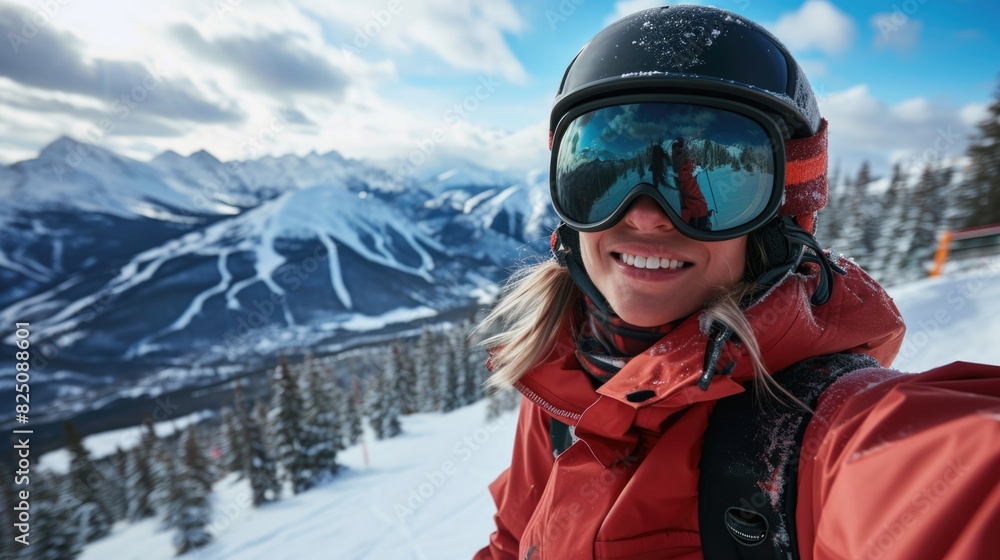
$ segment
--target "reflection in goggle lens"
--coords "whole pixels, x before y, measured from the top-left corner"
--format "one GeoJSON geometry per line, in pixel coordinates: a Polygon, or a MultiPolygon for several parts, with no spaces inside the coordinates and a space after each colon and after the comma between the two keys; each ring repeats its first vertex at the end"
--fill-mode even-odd
{"type": "Polygon", "coordinates": [[[651,185],[678,217],[689,226],[699,231],[723,231],[748,224],[764,212],[775,188],[775,156],[768,132],[757,122],[746,116],[719,108],[677,103],[639,103],[602,108],[580,115],[567,126],[556,147],[554,203],[564,216],[580,224],[597,224],[609,218],[638,185],[651,185]]]}

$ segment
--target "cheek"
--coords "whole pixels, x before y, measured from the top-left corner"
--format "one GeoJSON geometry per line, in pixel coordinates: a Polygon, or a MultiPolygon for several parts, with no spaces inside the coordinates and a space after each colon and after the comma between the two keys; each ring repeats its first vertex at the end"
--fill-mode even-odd
{"type": "Polygon", "coordinates": [[[596,270],[599,264],[598,253],[598,246],[600,238],[600,232],[596,233],[591,233],[579,232],[580,252],[580,256],[587,271],[596,270]]]}
{"type": "Polygon", "coordinates": [[[717,257],[715,270],[713,275],[719,283],[727,287],[731,287],[741,280],[745,270],[746,250],[746,237],[718,243],[720,244],[715,253],[717,257]]]}

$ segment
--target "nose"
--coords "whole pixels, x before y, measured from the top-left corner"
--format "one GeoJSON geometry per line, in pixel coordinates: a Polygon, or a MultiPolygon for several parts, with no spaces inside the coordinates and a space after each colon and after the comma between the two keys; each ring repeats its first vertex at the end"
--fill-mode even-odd
{"type": "Polygon", "coordinates": [[[645,195],[641,195],[634,200],[629,207],[622,221],[634,228],[638,230],[653,230],[657,229],[670,230],[674,230],[675,226],[669,217],[661,207],[652,197],[645,195]]]}

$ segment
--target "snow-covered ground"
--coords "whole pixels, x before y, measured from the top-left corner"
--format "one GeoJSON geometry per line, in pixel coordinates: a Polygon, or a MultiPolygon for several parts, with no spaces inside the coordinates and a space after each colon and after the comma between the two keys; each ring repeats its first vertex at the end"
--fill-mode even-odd
{"type": "MultiPolygon", "coordinates": [[[[301,560],[317,558],[360,559],[466,559],[486,543],[493,526],[494,507],[486,486],[503,470],[509,460],[515,422],[514,412],[487,424],[485,400],[450,413],[417,415],[403,419],[404,434],[386,441],[367,441],[367,464],[361,446],[354,446],[339,455],[347,470],[326,485],[257,509],[251,508],[248,485],[229,476],[215,485],[215,543],[187,555],[191,560],[288,559],[301,560]]],[[[905,371],[920,371],[959,360],[1000,363],[1000,260],[985,263],[982,268],[949,277],[926,280],[890,290],[909,327],[896,368],[905,371]]],[[[173,557],[170,532],[158,532],[155,520],[132,525],[120,524],[111,536],[89,546],[81,557],[87,560],[165,560],[173,557]]]]}
{"type": "MultiPolygon", "coordinates": [[[[297,560],[316,558],[359,559],[466,559],[486,543],[492,528],[493,504],[486,487],[509,462],[516,414],[512,411],[486,423],[486,399],[448,414],[420,414],[403,418],[404,433],[396,438],[376,442],[367,436],[367,467],[362,446],[355,446],[338,455],[338,460],[348,468],[324,486],[254,509],[248,484],[231,475],[216,484],[214,502],[216,519],[211,528],[216,542],[184,556],[192,560],[280,559],[297,560]]],[[[91,544],[80,558],[87,560],[164,560],[173,558],[172,532],[157,531],[157,521],[149,520],[132,525],[121,523],[111,536],[91,544]]]]}

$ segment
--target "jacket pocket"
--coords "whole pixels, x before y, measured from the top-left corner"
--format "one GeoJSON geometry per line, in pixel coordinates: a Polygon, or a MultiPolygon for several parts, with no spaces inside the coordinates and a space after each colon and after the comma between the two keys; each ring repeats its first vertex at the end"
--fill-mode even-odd
{"type": "Polygon", "coordinates": [[[702,560],[700,536],[697,532],[671,530],[673,531],[659,531],[627,539],[611,541],[595,541],[594,553],[597,560],[664,560],[669,559],[702,560]]]}

